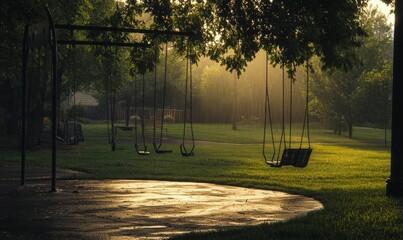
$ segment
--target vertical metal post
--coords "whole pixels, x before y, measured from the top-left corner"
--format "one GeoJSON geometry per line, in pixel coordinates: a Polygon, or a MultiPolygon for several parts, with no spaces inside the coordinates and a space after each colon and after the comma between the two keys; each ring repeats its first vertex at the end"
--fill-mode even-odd
{"type": "Polygon", "coordinates": [[[57,62],[57,52],[56,42],[52,47],[52,59],[53,69],[52,90],[52,187],[51,191],[54,192],[56,191],[56,147],[57,141],[56,143],[57,127],[57,100],[56,102],[57,94],[57,62]]]}
{"type": "Polygon", "coordinates": [[[46,7],[46,11],[49,23],[50,37],[50,43],[52,54],[52,71],[53,75],[52,80],[52,184],[51,191],[56,193],[56,163],[57,133],[57,43],[55,29],[52,17],[48,9],[46,7]]]}
{"type": "Polygon", "coordinates": [[[22,118],[21,147],[21,185],[25,185],[25,173],[26,151],[26,96],[27,74],[27,69],[28,51],[27,47],[28,33],[28,26],[29,25],[25,26],[24,36],[23,47],[23,58],[22,65],[23,69],[22,88],[22,118]]]}
{"type": "Polygon", "coordinates": [[[387,180],[386,189],[386,195],[394,197],[403,197],[403,151],[401,147],[403,144],[403,94],[402,96],[403,88],[403,56],[402,52],[403,34],[401,14],[403,5],[402,0],[395,0],[395,15],[394,38],[393,70],[392,115],[391,157],[391,171],[390,176],[387,180]]]}

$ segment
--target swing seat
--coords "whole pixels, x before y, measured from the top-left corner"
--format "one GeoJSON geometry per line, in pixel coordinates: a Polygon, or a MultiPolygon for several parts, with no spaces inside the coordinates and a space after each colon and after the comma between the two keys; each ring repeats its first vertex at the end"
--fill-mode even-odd
{"type": "Polygon", "coordinates": [[[157,147],[156,143],[153,143],[153,145],[155,152],[159,154],[172,153],[172,150],[168,149],[164,149],[162,150],[158,148],[160,147],[157,147]]]}
{"type": "Polygon", "coordinates": [[[84,140],[81,124],[74,121],[70,122],[66,122],[64,125],[64,133],[65,143],[66,141],[68,145],[72,145],[79,144],[79,142],[83,142],[84,140]]]}
{"type": "Polygon", "coordinates": [[[184,144],[181,144],[180,147],[180,149],[182,156],[194,156],[193,147],[192,150],[189,152],[188,153],[185,147],[184,144]]]}
{"type": "Polygon", "coordinates": [[[282,157],[279,164],[278,164],[280,167],[290,165],[296,167],[303,168],[307,166],[312,150],[312,148],[288,148],[284,149],[282,157]]]}
{"type": "Polygon", "coordinates": [[[118,126],[119,129],[123,131],[134,131],[132,130],[136,128],[135,127],[127,126],[118,126]]]}
{"type": "Polygon", "coordinates": [[[156,153],[163,154],[168,153],[172,153],[172,150],[168,149],[163,149],[165,150],[156,150],[156,153]]]}
{"type": "Polygon", "coordinates": [[[143,150],[139,150],[139,148],[137,144],[135,144],[135,149],[138,155],[149,155],[150,154],[146,149],[146,148],[143,150]]]}
{"type": "Polygon", "coordinates": [[[296,153],[295,158],[295,162],[293,166],[296,167],[303,168],[307,166],[311,154],[313,149],[311,148],[300,148],[296,153]]]}
{"type": "Polygon", "coordinates": [[[140,150],[136,152],[140,155],[149,155],[149,152],[147,151],[140,150]]]}

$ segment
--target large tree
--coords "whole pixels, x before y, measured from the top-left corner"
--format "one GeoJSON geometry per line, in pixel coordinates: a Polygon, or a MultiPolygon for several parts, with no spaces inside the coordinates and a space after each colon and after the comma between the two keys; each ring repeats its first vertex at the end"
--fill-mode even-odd
{"type": "Polygon", "coordinates": [[[386,16],[384,15],[376,8],[370,6],[364,10],[360,18],[363,27],[366,31],[367,35],[363,40],[363,44],[354,51],[358,58],[353,67],[347,71],[336,69],[321,72],[317,64],[315,71],[317,73],[313,75],[314,80],[311,85],[313,94],[311,103],[315,114],[325,122],[330,123],[332,128],[339,134],[345,129],[348,130],[348,134],[351,139],[353,131],[353,125],[361,123],[363,111],[374,111],[366,109],[374,106],[368,102],[363,104],[363,92],[359,93],[360,89],[366,89],[365,85],[370,83],[367,81],[363,81],[362,75],[372,71],[381,71],[385,67],[384,62],[391,60],[392,50],[391,26],[387,22],[386,16]]]}
{"type": "MultiPolygon", "coordinates": [[[[198,60],[197,56],[206,55],[223,64],[230,72],[235,71],[240,75],[248,62],[254,58],[258,50],[262,48],[270,52],[272,64],[283,64],[290,67],[294,64],[300,65],[306,60],[307,52],[318,54],[327,67],[333,66],[349,68],[354,56],[353,48],[361,43],[357,36],[363,36],[364,32],[358,21],[360,8],[366,5],[367,0],[351,1],[345,0],[339,1],[303,0],[296,1],[288,0],[266,1],[248,0],[244,1],[236,0],[215,0],[201,1],[177,0],[175,1],[145,1],[148,10],[162,28],[183,31],[190,31],[195,34],[192,40],[196,51],[193,60],[198,60]]],[[[177,46],[180,52],[185,52],[186,44],[182,39],[177,39],[177,46]]]]}
{"type": "MultiPolygon", "coordinates": [[[[190,31],[196,33],[192,39],[194,50],[191,60],[196,61],[200,55],[205,55],[225,66],[228,71],[237,73],[234,83],[234,89],[236,88],[237,80],[249,62],[254,59],[257,52],[262,48],[269,53],[271,63],[275,65],[279,64],[286,67],[291,77],[293,77],[297,66],[305,62],[307,58],[314,54],[318,55],[324,64],[325,68],[333,67],[350,68],[355,59],[354,48],[360,45],[360,37],[365,34],[358,21],[359,11],[366,4],[366,0],[358,1],[352,1],[290,0],[264,1],[250,0],[226,0],[190,1],[181,0],[169,2],[161,0],[161,4],[153,4],[151,13],[161,13],[172,16],[168,28],[177,30],[190,31]]],[[[185,52],[186,42],[180,39],[175,43],[181,53],[185,52]]],[[[237,112],[236,105],[237,92],[234,92],[234,113],[237,112]]],[[[237,128],[235,123],[232,128],[237,128]]],[[[238,117],[234,114],[234,120],[238,117]]]]}
{"type": "Polygon", "coordinates": [[[387,60],[386,60],[382,66],[378,69],[376,68],[366,72],[361,76],[362,80],[362,84],[357,91],[356,99],[355,101],[357,114],[361,122],[365,124],[369,124],[374,127],[384,129],[384,137],[385,147],[387,144],[387,130],[390,126],[391,120],[392,80],[392,62],[387,60]]]}

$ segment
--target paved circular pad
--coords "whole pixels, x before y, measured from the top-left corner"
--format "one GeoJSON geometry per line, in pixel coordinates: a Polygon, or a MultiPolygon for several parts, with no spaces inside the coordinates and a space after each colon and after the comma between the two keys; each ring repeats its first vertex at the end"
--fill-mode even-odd
{"type": "Polygon", "coordinates": [[[159,239],[188,232],[216,230],[245,225],[252,225],[276,221],[282,221],[323,208],[321,203],[311,198],[280,192],[203,183],[137,180],[58,180],[59,193],[49,193],[49,182],[36,180],[23,187],[12,191],[0,198],[3,203],[8,199],[10,203],[7,211],[0,214],[0,219],[6,225],[4,235],[11,236],[29,235],[40,226],[42,237],[46,236],[56,239],[94,239],[159,239]]]}

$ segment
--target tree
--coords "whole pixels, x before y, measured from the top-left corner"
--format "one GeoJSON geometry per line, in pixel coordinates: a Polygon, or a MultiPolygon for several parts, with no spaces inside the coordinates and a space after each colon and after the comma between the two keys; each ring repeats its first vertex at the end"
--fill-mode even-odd
{"type": "Polygon", "coordinates": [[[329,70],[324,72],[320,72],[320,64],[315,67],[315,72],[311,86],[313,94],[311,105],[315,114],[324,121],[330,123],[335,131],[340,135],[344,128],[347,128],[349,137],[352,138],[353,124],[360,123],[359,112],[358,108],[366,108],[369,104],[357,103],[357,101],[361,99],[357,96],[359,89],[368,82],[362,80],[362,75],[369,72],[382,69],[385,61],[391,59],[391,29],[387,22],[386,17],[382,14],[377,9],[370,6],[370,7],[364,10],[360,19],[367,35],[363,41],[363,45],[356,49],[356,55],[360,58],[349,71],[336,70],[329,70]]]}
{"type": "MultiPolygon", "coordinates": [[[[250,61],[254,59],[259,49],[263,49],[269,53],[272,65],[284,65],[292,78],[294,76],[296,67],[304,63],[308,55],[317,54],[324,63],[325,68],[334,67],[350,68],[355,57],[353,49],[361,44],[358,37],[365,34],[358,21],[359,9],[366,4],[366,1],[320,1],[304,0],[300,1],[284,0],[279,1],[233,0],[216,0],[200,1],[172,1],[172,10],[163,14],[172,14],[172,28],[184,31],[191,31],[196,34],[192,39],[195,50],[191,60],[196,61],[200,55],[205,55],[225,66],[228,71],[237,73],[237,80],[250,61]]],[[[154,4],[152,13],[159,13],[164,11],[157,8],[167,8],[168,2],[164,4],[154,4]]],[[[175,42],[179,52],[183,53],[186,45],[182,39],[175,42]]],[[[234,106],[238,105],[234,101],[234,106]]]]}
{"type": "Polygon", "coordinates": [[[390,125],[391,118],[392,82],[392,65],[391,61],[386,60],[380,69],[373,69],[364,73],[361,77],[363,82],[362,86],[357,90],[356,101],[355,100],[356,105],[357,115],[359,116],[362,123],[370,124],[371,126],[385,129],[384,133],[385,147],[387,143],[387,135],[386,137],[387,130],[390,125]]]}
{"type": "MultiPolygon", "coordinates": [[[[235,72],[239,76],[260,49],[265,49],[270,55],[272,64],[286,66],[292,76],[296,65],[302,64],[305,60],[307,55],[316,54],[323,60],[325,68],[333,66],[348,68],[354,58],[354,53],[352,49],[360,44],[360,39],[356,37],[365,34],[358,21],[359,9],[366,4],[366,0],[352,1],[347,0],[337,1],[305,0],[296,1],[288,0],[271,1],[241,0],[227,0],[223,1],[211,0],[140,1],[131,0],[123,2],[96,0],[77,0],[65,2],[38,0],[30,1],[15,1],[2,3],[2,24],[8,29],[3,31],[7,37],[4,45],[8,56],[17,56],[22,47],[17,46],[12,50],[10,30],[21,33],[24,25],[46,2],[58,23],[89,23],[102,26],[113,26],[111,21],[122,27],[151,27],[163,30],[170,30],[192,32],[193,37],[172,37],[176,51],[183,56],[188,56],[195,64],[201,56],[207,56],[223,64],[228,71],[235,72]],[[143,13],[151,15],[151,23],[146,23],[142,17],[143,13]],[[189,54],[186,50],[190,43],[193,48],[189,54]],[[116,15],[117,7],[120,13],[116,15]],[[14,21],[18,24],[9,24],[14,21]]],[[[18,70],[18,59],[16,61],[12,69],[18,70]]],[[[152,36],[145,36],[143,41],[156,38],[152,36]]],[[[100,66],[95,66],[94,71],[102,72],[100,66]]],[[[13,77],[13,82],[21,78],[13,77]]],[[[80,37],[86,37],[91,36],[84,34],[80,37]]],[[[148,60],[149,66],[154,64],[148,60]]],[[[16,38],[22,39],[21,34],[16,38]]],[[[120,37],[131,38],[126,35],[120,37]]]]}
{"type": "Polygon", "coordinates": [[[22,76],[21,71],[22,47],[22,42],[24,31],[24,25],[28,18],[36,18],[35,11],[39,9],[36,6],[40,1],[2,1],[0,4],[0,37],[0,46],[2,50],[0,53],[0,115],[5,125],[0,127],[10,134],[16,134],[18,130],[17,111],[20,107],[18,99],[19,99],[20,88],[22,76]]]}

